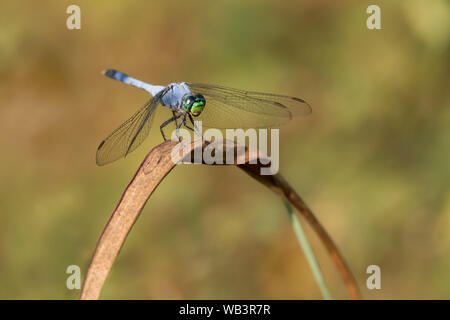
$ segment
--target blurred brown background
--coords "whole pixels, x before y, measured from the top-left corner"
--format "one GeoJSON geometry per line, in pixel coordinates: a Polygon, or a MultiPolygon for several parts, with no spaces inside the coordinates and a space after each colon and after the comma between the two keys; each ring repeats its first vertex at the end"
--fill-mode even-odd
{"type": "MultiPolygon", "coordinates": [[[[0,187],[0,299],[77,298],[80,290],[69,291],[65,286],[67,265],[77,264],[85,271],[103,227],[130,178],[148,150],[163,140],[155,126],[145,144],[127,158],[105,167],[95,166],[95,152],[100,141],[149,99],[145,92],[108,79],[99,72],[112,67],[156,85],[179,81],[194,81],[299,96],[313,105],[313,114],[280,129],[281,172],[320,218],[349,263],[366,298],[450,298],[450,129],[450,36],[449,1],[238,1],[120,1],[3,1],[0,5],[0,142],[1,146],[0,187]],[[366,290],[366,267],[372,264],[381,266],[383,290],[366,290]],[[66,29],[66,7],[72,3],[81,6],[81,30],[66,29]],[[382,30],[366,29],[367,5],[380,5],[382,30]]],[[[150,199],[129,236],[104,287],[102,298],[211,298],[301,299],[322,298],[295,237],[286,211],[277,196],[235,168],[181,166],[174,169],[150,199]]],[[[325,251],[313,234],[309,232],[334,297],[347,298],[342,284],[325,251]]],[[[159,111],[155,124],[163,121],[169,113],[159,111]]]]}

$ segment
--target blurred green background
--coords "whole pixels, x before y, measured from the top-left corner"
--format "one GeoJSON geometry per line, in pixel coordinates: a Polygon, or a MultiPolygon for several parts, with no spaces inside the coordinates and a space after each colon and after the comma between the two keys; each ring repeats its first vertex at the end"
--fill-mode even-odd
{"type": "MultiPolygon", "coordinates": [[[[297,96],[306,99],[313,107],[313,115],[295,121],[280,130],[280,170],[324,224],[353,270],[365,298],[450,298],[450,48],[449,1],[424,1],[172,1],[156,2],[124,1],[3,1],[0,5],[0,143],[2,147],[0,173],[0,299],[76,299],[80,291],[66,289],[67,265],[80,265],[84,275],[99,236],[121,193],[149,149],[162,141],[158,128],[153,128],[145,144],[127,158],[105,167],[95,166],[95,152],[100,141],[148,100],[146,93],[101,76],[102,69],[115,68],[156,85],[179,81],[194,81],[297,96]],[[366,7],[372,3],[381,6],[382,31],[366,29],[366,7]],[[72,3],[81,6],[81,30],[66,29],[66,7],[72,3]],[[366,290],[367,265],[380,265],[382,290],[366,290]]],[[[125,299],[187,298],[202,299],[230,298],[285,299],[322,298],[295,237],[287,214],[278,197],[234,167],[181,166],[174,169],[151,197],[124,245],[103,290],[102,298],[125,299]]],[[[345,288],[324,249],[309,228],[308,232],[334,297],[346,298],[345,288]]],[[[159,111],[155,123],[161,123],[169,114],[159,111]]]]}

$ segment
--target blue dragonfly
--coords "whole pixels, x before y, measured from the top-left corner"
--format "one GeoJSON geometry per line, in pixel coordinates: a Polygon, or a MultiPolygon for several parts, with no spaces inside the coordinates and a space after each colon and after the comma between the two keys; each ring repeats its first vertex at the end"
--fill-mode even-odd
{"type": "Polygon", "coordinates": [[[136,79],[116,70],[108,69],[102,73],[111,78],[147,91],[152,97],[145,105],[100,143],[96,156],[97,165],[105,165],[125,156],[136,149],[149,134],[156,108],[160,105],[170,108],[173,116],[160,125],[160,131],[164,140],[167,140],[163,129],[170,123],[175,122],[177,136],[182,125],[195,132],[197,128],[193,119],[201,120],[203,126],[221,129],[231,128],[267,128],[282,125],[297,116],[304,116],[311,113],[311,106],[303,99],[282,95],[247,91],[220,86],[188,82],[172,83],[165,86],[152,85],[136,79]]]}

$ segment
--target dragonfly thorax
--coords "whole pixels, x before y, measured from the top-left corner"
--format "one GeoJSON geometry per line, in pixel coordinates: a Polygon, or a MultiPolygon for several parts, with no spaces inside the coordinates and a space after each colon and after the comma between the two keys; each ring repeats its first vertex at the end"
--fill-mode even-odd
{"type": "Polygon", "coordinates": [[[162,104],[173,109],[178,109],[182,107],[183,99],[186,96],[192,95],[191,91],[185,82],[179,83],[173,83],[168,85],[164,88],[165,92],[162,96],[161,99],[162,104]]]}
{"type": "Polygon", "coordinates": [[[206,104],[206,101],[203,95],[199,94],[195,95],[193,94],[188,86],[184,81],[180,83],[172,83],[165,87],[164,92],[161,98],[162,104],[166,106],[176,110],[177,113],[189,113],[193,116],[199,116],[203,110],[206,104]]]}

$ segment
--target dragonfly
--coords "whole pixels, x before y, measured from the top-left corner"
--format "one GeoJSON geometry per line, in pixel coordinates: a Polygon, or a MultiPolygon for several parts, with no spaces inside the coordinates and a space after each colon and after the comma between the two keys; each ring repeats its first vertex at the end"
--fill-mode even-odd
{"type": "Polygon", "coordinates": [[[198,131],[194,119],[203,121],[201,126],[220,129],[229,129],[268,128],[278,126],[286,123],[295,117],[309,115],[312,111],[310,105],[304,100],[299,98],[275,94],[247,91],[214,85],[188,82],[171,83],[165,86],[153,85],[146,83],[114,69],[109,69],[102,72],[108,77],[147,91],[152,97],[140,109],[102,141],[97,149],[96,158],[97,165],[102,166],[124,157],[137,148],[144,140],[148,136],[157,107],[161,105],[170,109],[173,116],[160,125],[160,131],[164,140],[167,140],[163,128],[174,122],[176,126],[176,135],[178,138],[181,125],[194,132],[198,131]]]}

